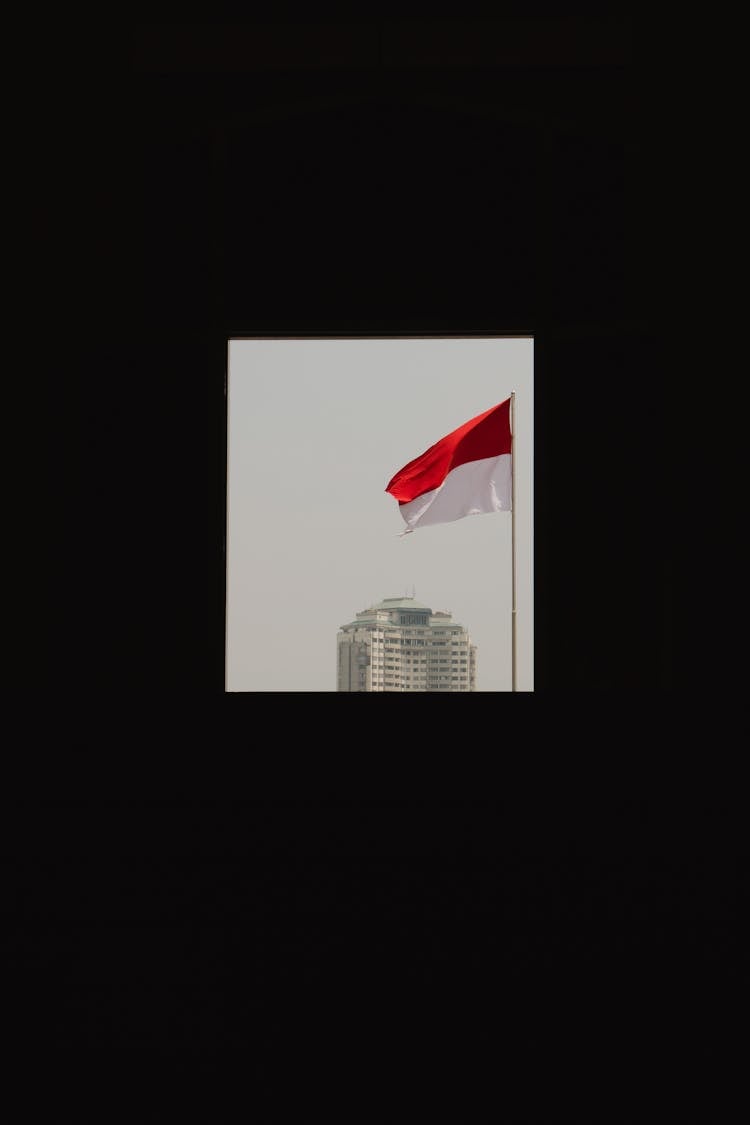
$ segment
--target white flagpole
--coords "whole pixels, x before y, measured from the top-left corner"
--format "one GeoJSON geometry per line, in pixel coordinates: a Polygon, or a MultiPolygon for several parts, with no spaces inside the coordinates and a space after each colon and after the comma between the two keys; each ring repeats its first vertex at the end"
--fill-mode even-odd
{"type": "Polygon", "coordinates": [[[516,508],[515,499],[515,416],[514,412],[515,392],[511,393],[511,511],[512,533],[512,691],[516,692],[516,565],[515,542],[515,512],[516,508]]]}

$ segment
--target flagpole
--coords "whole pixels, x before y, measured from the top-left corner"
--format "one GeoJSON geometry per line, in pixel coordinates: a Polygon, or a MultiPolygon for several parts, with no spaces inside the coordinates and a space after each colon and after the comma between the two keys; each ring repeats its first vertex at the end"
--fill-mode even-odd
{"type": "Polygon", "coordinates": [[[516,510],[515,497],[515,414],[514,410],[515,402],[515,392],[511,392],[511,517],[512,539],[512,691],[516,692],[516,561],[515,538],[515,514],[516,510]]]}

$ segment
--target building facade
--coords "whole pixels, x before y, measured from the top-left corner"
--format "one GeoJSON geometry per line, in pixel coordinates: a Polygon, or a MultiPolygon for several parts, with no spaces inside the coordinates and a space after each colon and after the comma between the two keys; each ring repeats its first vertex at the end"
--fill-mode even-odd
{"type": "Polygon", "coordinates": [[[459,692],[476,690],[476,646],[472,644],[468,631],[453,620],[450,613],[433,610],[409,597],[386,599],[358,613],[353,621],[340,627],[337,637],[337,692],[459,692]]]}

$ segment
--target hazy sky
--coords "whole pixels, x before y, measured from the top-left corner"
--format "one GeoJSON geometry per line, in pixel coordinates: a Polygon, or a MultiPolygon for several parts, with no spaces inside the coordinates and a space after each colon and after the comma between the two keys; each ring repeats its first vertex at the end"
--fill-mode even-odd
{"type": "Polygon", "coordinates": [[[227,576],[227,633],[226,690],[234,692],[336,692],[337,631],[360,611],[385,598],[411,595],[434,610],[449,611],[477,646],[477,690],[511,691],[512,518],[504,512],[475,515],[450,523],[418,528],[407,536],[397,503],[384,489],[395,472],[445,435],[516,392],[514,437],[517,641],[516,690],[533,691],[533,339],[509,338],[231,340],[229,344],[228,389],[227,576]]]}

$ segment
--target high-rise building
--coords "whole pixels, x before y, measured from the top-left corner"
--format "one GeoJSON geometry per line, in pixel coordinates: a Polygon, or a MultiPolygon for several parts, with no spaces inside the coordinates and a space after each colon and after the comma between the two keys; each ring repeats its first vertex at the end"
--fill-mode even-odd
{"type": "Polygon", "coordinates": [[[460,692],[476,690],[476,646],[472,644],[468,631],[453,620],[449,612],[436,611],[407,597],[388,598],[356,614],[355,620],[340,627],[337,637],[337,692],[460,692]]]}

